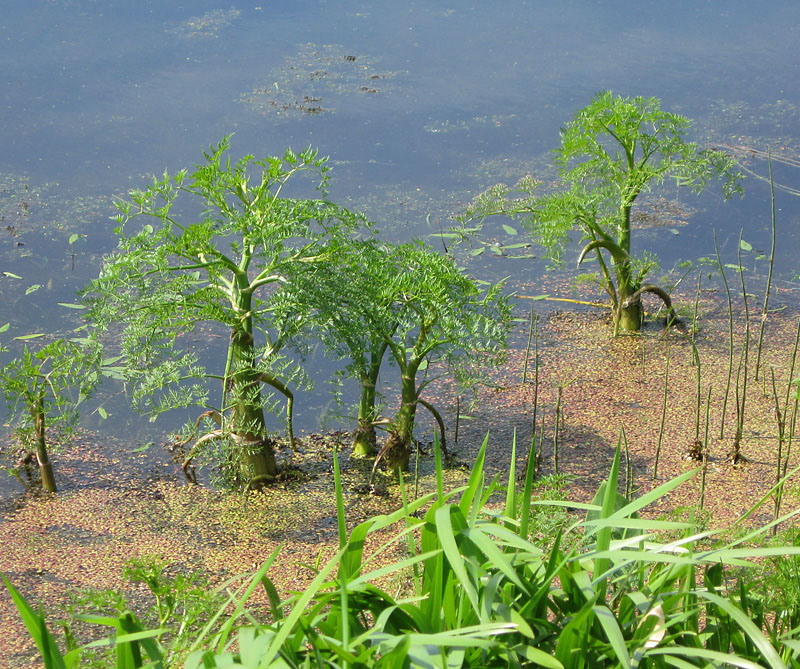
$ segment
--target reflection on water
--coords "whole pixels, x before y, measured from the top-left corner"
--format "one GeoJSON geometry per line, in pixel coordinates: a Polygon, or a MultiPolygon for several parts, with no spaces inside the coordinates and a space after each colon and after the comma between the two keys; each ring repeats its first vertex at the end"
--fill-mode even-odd
{"type": "MultiPolygon", "coordinates": [[[[566,2],[455,3],[449,7],[418,2],[370,3],[362,0],[220,5],[208,1],[189,4],[7,0],[0,26],[0,82],[5,93],[0,156],[0,323],[11,322],[7,338],[40,330],[66,332],[77,324],[76,312],[55,305],[74,301],[74,290],[96,274],[100,256],[113,248],[111,197],[143,183],[147,175],[194,164],[203,149],[233,131],[233,151],[261,156],[311,144],[333,158],[332,198],[366,212],[390,240],[436,233],[473,194],[498,181],[513,182],[528,171],[543,179],[553,175],[548,152],[558,144],[558,128],[599,89],[662,98],[664,108],[695,118],[695,138],[702,143],[740,147],[748,169],[765,176],[765,156],[745,149],[771,150],[782,158],[774,166],[778,182],[798,188],[800,73],[796,52],[800,5],[787,0],[768,3],[636,3],[566,2]]],[[[724,204],[714,191],[698,199],[673,189],[653,196],[665,198],[674,223],[650,228],[637,239],[659,252],[664,266],[713,252],[712,230],[716,228],[723,254],[734,257],[740,228],[755,249],[769,249],[768,186],[750,177],[745,200],[724,204]]],[[[798,197],[779,192],[778,212],[781,240],[775,273],[785,280],[796,273],[798,197]]],[[[543,266],[537,259],[493,264],[488,271],[534,283],[543,266]]],[[[309,397],[297,420],[312,430],[328,400],[323,380],[321,394],[309,397]]],[[[165,427],[144,428],[120,406],[111,429],[128,436],[140,429],[159,435],[165,427]]]]}

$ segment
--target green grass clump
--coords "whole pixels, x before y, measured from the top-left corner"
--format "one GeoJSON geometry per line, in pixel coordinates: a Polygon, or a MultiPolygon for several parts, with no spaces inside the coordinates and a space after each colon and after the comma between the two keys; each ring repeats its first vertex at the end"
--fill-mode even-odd
{"type": "MultiPolygon", "coordinates": [[[[772,526],[786,521],[800,510],[728,541],[714,530],[699,530],[692,521],[643,518],[638,513],[696,475],[699,469],[686,473],[633,500],[620,495],[620,449],[592,505],[561,500],[562,480],[538,484],[545,499],[534,499],[533,469],[528,466],[521,491],[516,485],[514,460],[507,482],[484,480],[486,437],[466,486],[446,493],[441,489],[417,499],[407,499],[403,486],[403,507],[392,513],[374,517],[347,530],[341,486],[337,484],[339,551],[327,563],[317,565],[315,578],[305,590],[281,599],[267,572],[279,564],[277,548],[257,573],[238,586],[233,579],[216,590],[226,599],[192,638],[185,638],[179,653],[185,667],[552,667],[800,667],[800,597],[775,597],[773,584],[798,585],[798,540],[766,541],[772,526]],[[267,619],[246,607],[249,597],[263,587],[271,606],[267,619]],[[401,574],[409,586],[394,596],[374,584],[401,574]],[[370,555],[364,554],[365,539],[376,531],[389,538],[370,555]],[[380,557],[397,544],[407,547],[406,555],[388,563],[380,557]],[[542,509],[560,510],[551,526],[543,520],[542,509]],[[505,490],[505,504],[497,510],[497,493],[505,490]],[[542,531],[553,531],[552,542],[541,541],[542,531]],[[771,571],[755,562],[766,557],[771,571]]],[[[158,629],[148,629],[127,609],[114,616],[83,616],[87,621],[113,628],[113,637],[90,645],[112,646],[117,667],[168,666],[165,639],[177,638],[168,626],[181,620],[166,615],[162,597],[158,629]]],[[[83,648],[72,648],[63,657],[41,614],[32,610],[6,579],[6,584],[48,667],[77,667],[83,648]]]]}

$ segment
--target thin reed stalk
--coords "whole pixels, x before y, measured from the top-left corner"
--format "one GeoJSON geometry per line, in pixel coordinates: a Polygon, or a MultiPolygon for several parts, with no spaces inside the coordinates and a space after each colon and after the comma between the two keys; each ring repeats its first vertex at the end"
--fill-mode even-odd
{"type": "Polygon", "coordinates": [[[696,366],[696,391],[695,414],[695,437],[694,441],[695,445],[699,443],[700,425],[700,418],[702,397],[701,390],[701,363],[699,353],[695,344],[693,342],[692,347],[694,365],[696,366]]]}
{"type": "Polygon", "coordinates": [[[749,307],[741,260],[741,233],[740,231],[738,254],[738,264],[745,316],[745,330],[742,351],[736,377],[736,399],[737,415],[736,430],[732,452],[730,458],[733,465],[741,461],[741,444],[745,415],[747,393],[750,332],[749,307]]]}
{"type": "Polygon", "coordinates": [[[667,346],[664,385],[664,389],[662,407],[662,412],[657,445],[654,462],[653,473],[653,480],[657,478],[658,467],[664,431],[667,406],[669,383],[669,369],[671,353],[671,347],[667,346]]]}
{"type": "MultiPolygon", "coordinates": [[[[800,318],[798,323],[794,345],[791,358],[782,411],[779,409],[773,368],[772,372],[773,392],[776,406],[775,411],[779,434],[776,476],[776,482],[780,480],[787,472],[798,407],[798,394],[794,393],[794,400],[788,432],[786,428],[786,422],[789,411],[789,401],[794,378],[798,347],[800,343],[800,318]],[[784,452],[783,446],[784,442],[786,447],[784,452]]],[[[779,516],[784,489],[782,485],[776,490],[775,503],[775,517],[779,516]]]]}
{"type": "Polygon", "coordinates": [[[455,423],[454,436],[455,448],[458,449],[459,439],[459,432],[461,412],[460,411],[460,396],[456,396],[456,414],[455,423]]]}
{"type": "Polygon", "coordinates": [[[629,501],[633,496],[633,467],[630,454],[629,447],[624,425],[622,425],[620,431],[620,438],[624,446],[626,462],[625,481],[625,496],[629,501]]]}
{"type": "Polygon", "coordinates": [[[562,409],[561,408],[563,386],[559,385],[557,389],[557,401],[555,410],[554,429],[553,442],[554,472],[557,476],[559,472],[559,435],[562,409]]]}
{"type": "MultiPolygon", "coordinates": [[[[781,477],[783,450],[783,446],[785,434],[785,404],[782,412],[777,391],[777,387],[774,367],[770,367],[771,381],[775,415],[777,426],[777,463],[775,480],[778,485],[781,477]]],[[[776,490],[775,499],[774,514],[776,518],[779,516],[783,487],[781,486],[776,490]]],[[[772,528],[773,537],[777,531],[777,525],[772,528]]]]}
{"type": "Polygon", "coordinates": [[[725,287],[727,299],[729,323],[729,357],[728,372],[721,413],[719,440],[723,439],[724,435],[726,414],[732,376],[734,353],[734,338],[733,311],[731,294],[729,286],[722,262],[717,243],[716,230],[714,230],[713,234],[715,254],[720,274],[725,287]]]}
{"type": "Polygon", "coordinates": [[[758,382],[765,327],[773,273],[776,243],[776,224],[775,193],[772,166],[771,152],[768,149],[767,156],[769,171],[769,177],[771,201],[771,249],[769,259],[769,265],[767,281],[762,309],[757,350],[757,356],[755,368],[755,378],[758,382]]]}
{"type": "Polygon", "coordinates": [[[527,381],[527,375],[529,363],[530,350],[534,331],[534,324],[535,318],[533,306],[530,309],[529,327],[528,338],[524,361],[522,381],[524,385],[527,381]]]}
{"type": "Polygon", "coordinates": [[[704,508],[708,462],[709,443],[708,438],[710,419],[710,408],[711,402],[712,384],[709,384],[707,395],[705,422],[705,431],[702,452],[702,464],[701,487],[699,507],[702,509],[704,508]]]}
{"type": "Polygon", "coordinates": [[[691,339],[694,343],[698,328],[697,323],[698,319],[699,303],[699,299],[702,277],[702,271],[698,273],[698,278],[695,298],[693,311],[691,333],[691,339]]]}

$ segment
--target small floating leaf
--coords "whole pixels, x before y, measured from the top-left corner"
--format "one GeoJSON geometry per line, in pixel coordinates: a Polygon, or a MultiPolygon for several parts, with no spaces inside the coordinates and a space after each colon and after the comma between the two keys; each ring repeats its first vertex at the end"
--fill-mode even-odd
{"type": "Polygon", "coordinates": [[[3,271],[3,274],[8,277],[22,280],[22,277],[11,272],[5,271],[3,271]]]}
{"type": "Polygon", "coordinates": [[[107,419],[108,415],[107,411],[102,407],[98,407],[98,409],[97,410],[102,419],[107,419]]]}
{"type": "Polygon", "coordinates": [[[74,303],[65,303],[59,302],[58,305],[64,307],[72,309],[83,309],[87,308],[83,305],[74,303]]]}
{"type": "Polygon", "coordinates": [[[517,230],[513,227],[509,225],[505,224],[502,225],[502,226],[506,233],[510,235],[516,235],[518,234],[517,230]]]}
{"type": "Polygon", "coordinates": [[[679,235],[680,233],[678,229],[674,228],[669,228],[669,231],[674,235],[679,235]]]}
{"type": "Polygon", "coordinates": [[[73,244],[82,236],[76,233],[73,233],[69,238],[68,242],[71,246],[73,244]]]}
{"type": "Polygon", "coordinates": [[[471,256],[478,256],[484,253],[485,247],[480,247],[471,250],[470,253],[471,256]]]}
{"type": "Polygon", "coordinates": [[[19,336],[14,338],[16,340],[28,340],[45,336],[44,333],[38,333],[34,334],[31,334],[19,336]]]}
{"type": "Polygon", "coordinates": [[[744,240],[742,238],[739,245],[742,251],[752,251],[752,245],[744,240]]]}
{"type": "Polygon", "coordinates": [[[28,295],[32,293],[37,291],[40,287],[41,289],[41,284],[33,284],[26,289],[25,294],[26,295],[28,295]]]}

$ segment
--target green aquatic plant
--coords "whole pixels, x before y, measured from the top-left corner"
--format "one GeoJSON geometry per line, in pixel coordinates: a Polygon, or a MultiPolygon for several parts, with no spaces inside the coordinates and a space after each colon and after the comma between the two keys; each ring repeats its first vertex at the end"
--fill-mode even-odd
{"type": "Polygon", "coordinates": [[[391,262],[392,280],[387,286],[391,296],[390,311],[396,319],[391,331],[384,331],[382,335],[388,345],[389,354],[400,372],[400,405],[389,423],[389,436],[382,450],[389,458],[392,470],[397,463],[404,468],[409,459],[417,409],[421,404],[433,414],[440,428],[440,438],[444,439],[443,421],[433,406],[422,397],[424,391],[440,374],[450,374],[465,388],[475,387],[485,375],[487,369],[498,365],[504,358],[511,321],[511,312],[507,297],[503,293],[503,282],[493,285],[486,285],[467,276],[458,266],[452,257],[437,253],[421,242],[396,246],[391,262]]]}
{"type": "Polygon", "coordinates": [[[204,153],[205,161],[190,173],[185,170],[158,178],[147,189],[131,191],[129,199],[118,201],[118,249],[104,258],[99,277],[82,292],[91,323],[100,331],[119,335],[126,375],[136,408],[155,417],[170,409],[197,406],[204,411],[179,442],[188,444],[202,425],[205,432],[195,440],[184,462],[185,471],[192,459],[212,442],[222,443],[233,464],[233,480],[258,487],[270,481],[277,471],[273,440],[268,433],[265,412],[271,397],[263,388],[285,397],[289,444],[293,445],[292,414],[294,384],[302,372],[281,354],[285,343],[304,323],[290,315],[279,319],[272,312],[273,297],[288,283],[297,267],[326,258],[331,238],[348,234],[360,225],[360,217],[323,199],[291,199],[284,191],[287,182],[303,172],[315,175],[323,189],[327,179],[326,160],[310,149],[257,160],[248,155],[233,163],[227,155],[229,138],[204,153]],[[194,332],[202,342],[215,332],[227,334],[226,354],[207,366],[200,362],[194,332]],[[219,391],[212,400],[210,385],[212,381],[219,391]]]}
{"type": "MultiPolygon", "coordinates": [[[[33,341],[26,343],[20,353],[0,369],[0,388],[3,392],[8,410],[9,422],[22,449],[18,454],[16,466],[8,471],[19,478],[19,467],[35,462],[41,475],[42,487],[49,492],[58,492],[53,465],[50,456],[51,446],[68,436],[75,426],[79,417],[79,405],[91,395],[100,378],[100,348],[97,343],[86,339],[58,339],[37,347],[33,341]]],[[[33,340],[37,335],[23,335],[20,339],[33,340]]]]}
{"type": "Polygon", "coordinates": [[[540,182],[527,175],[511,187],[499,183],[477,196],[460,218],[464,234],[473,234],[488,217],[498,215],[520,220],[534,240],[545,248],[550,259],[559,262],[569,240],[568,233],[575,228],[581,232],[584,245],[578,257],[579,266],[589,255],[595,256],[600,273],[600,284],[610,298],[615,331],[639,331],[643,316],[641,298],[644,293],[654,293],[671,309],[671,300],[665,289],[644,281],[653,264],[651,257],[632,255],[632,213],[638,197],[666,180],[675,180],[679,185],[700,193],[713,179],[721,180],[726,197],[741,191],[734,160],[720,151],[704,150],[686,139],[690,123],[688,119],[661,109],[660,100],[653,98],[615,96],[607,91],[599,94],[561,130],[561,146],[554,151],[560,177],[560,188],[539,195],[540,182]],[[603,253],[608,254],[611,264],[606,262],[603,253]]]}

